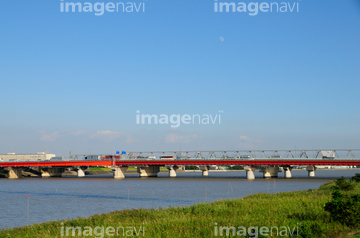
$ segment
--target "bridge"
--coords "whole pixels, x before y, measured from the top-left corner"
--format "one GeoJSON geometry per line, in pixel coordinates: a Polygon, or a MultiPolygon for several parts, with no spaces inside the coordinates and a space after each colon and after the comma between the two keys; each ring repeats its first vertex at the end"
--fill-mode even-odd
{"type": "Polygon", "coordinates": [[[85,176],[84,170],[91,166],[111,166],[114,177],[118,179],[125,178],[125,172],[129,166],[136,166],[140,177],[152,177],[157,176],[161,167],[166,167],[169,171],[169,177],[176,177],[176,171],[180,166],[193,165],[198,166],[202,172],[202,176],[208,176],[208,172],[213,165],[243,165],[248,179],[255,179],[254,171],[258,170],[263,173],[263,177],[278,177],[279,171],[284,170],[284,178],[291,178],[291,171],[294,166],[305,166],[309,176],[314,178],[315,174],[316,166],[360,166],[360,149],[323,149],[321,150],[247,150],[225,151],[168,151],[146,152],[128,152],[121,155],[71,155],[68,160],[53,161],[49,160],[33,161],[0,161],[0,172],[8,171],[8,178],[21,178],[24,169],[36,171],[43,177],[55,177],[60,176],[66,170],[75,170],[80,178],[85,176]]]}

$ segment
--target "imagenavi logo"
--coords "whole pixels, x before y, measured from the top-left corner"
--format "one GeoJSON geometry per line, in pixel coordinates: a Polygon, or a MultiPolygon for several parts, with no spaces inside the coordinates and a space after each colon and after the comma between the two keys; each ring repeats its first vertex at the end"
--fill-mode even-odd
{"type": "Polygon", "coordinates": [[[107,13],[136,13],[145,12],[145,1],[131,2],[110,2],[112,1],[106,2],[88,2],[90,1],[79,2],[81,1],[75,2],[63,0],[60,0],[60,13],[92,13],[96,16],[101,16],[107,13]]]}
{"type": "Polygon", "coordinates": [[[221,114],[224,112],[220,110],[218,114],[213,115],[209,114],[170,114],[172,115],[164,114],[142,114],[138,109],[136,112],[136,124],[147,125],[155,124],[166,125],[170,124],[171,128],[178,128],[182,124],[189,125],[187,124],[200,125],[210,125],[221,124],[221,114]]]}
{"type": "Polygon", "coordinates": [[[230,2],[218,0],[214,0],[214,12],[227,13],[242,13],[247,14],[251,16],[258,16],[259,12],[266,13],[298,13],[300,10],[300,2],[230,2]]]}

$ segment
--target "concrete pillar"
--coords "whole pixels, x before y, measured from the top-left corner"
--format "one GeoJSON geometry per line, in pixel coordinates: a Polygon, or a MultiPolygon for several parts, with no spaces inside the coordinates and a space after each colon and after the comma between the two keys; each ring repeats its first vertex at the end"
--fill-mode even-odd
{"type": "Polygon", "coordinates": [[[157,177],[157,173],[160,172],[160,166],[149,166],[147,167],[137,167],[137,172],[138,172],[140,177],[157,177]]]}
{"type": "Polygon", "coordinates": [[[80,177],[85,177],[85,173],[84,172],[80,167],[77,171],[77,176],[80,177]]]}
{"type": "Polygon", "coordinates": [[[177,175],[176,174],[176,170],[179,168],[176,166],[166,166],[169,171],[169,177],[176,177],[177,175]]]}
{"type": "Polygon", "coordinates": [[[263,177],[266,178],[271,178],[271,176],[270,172],[269,172],[265,170],[263,173],[263,177]]]}
{"type": "Polygon", "coordinates": [[[128,168],[129,167],[121,167],[113,166],[112,169],[114,177],[114,179],[124,179],[125,177],[125,173],[128,168]]]}
{"type": "Polygon", "coordinates": [[[169,172],[169,177],[176,177],[177,175],[176,176],[176,171],[174,169],[170,169],[169,172]]]}
{"type": "Polygon", "coordinates": [[[248,180],[252,180],[255,179],[254,171],[257,169],[254,167],[249,166],[245,166],[244,169],[246,171],[246,175],[248,180]]]}
{"type": "Polygon", "coordinates": [[[11,179],[15,179],[22,178],[22,168],[9,168],[8,178],[11,179]]]}
{"type": "Polygon", "coordinates": [[[50,175],[48,171],[41,170],[40,173],[41,171],[41,176],[42,178],[46,178],[50,177],[50,175]]]}
{"type": "Polygon", "coordinates": [[[277,166],[273,167],[262,167],[261,170],[262,174],[263,172],[263,177],[266,178],[273,178],[278,177],[279,167],[277,166]]]}
{"type": "Polygon", "coordinates": [[[307,166],[308,176],[311,177],[315,177],[315,173],[316,167],[313,165],[309,165],[307,166]]]}
{"type": "Polygon", "coordinates": [[[202,170],[202,176],[208,176],[208,173],[210,166],[199,166],[199,169],[202,170]]]}
{"type": "Polygon", "coordinates": [[[287,178],[291,178],[292,177],[291,173],[292,167],[284,167],[284,177],[287,178]]]}

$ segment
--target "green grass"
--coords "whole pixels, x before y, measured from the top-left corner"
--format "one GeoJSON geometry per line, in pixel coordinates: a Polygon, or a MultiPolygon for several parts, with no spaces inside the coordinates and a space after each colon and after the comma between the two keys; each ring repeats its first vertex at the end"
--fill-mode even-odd
{"type": "Polygon", "coordinates": [[[90,167],[89,170],[92,171],[111,171],[111,168],[103,167],[90,167]]]}
{"type": "MultiPolygon", "coordinates": [[[[315,190],[285,192],[274,194],[259,193],[247,196],[241,199],[222,200],[211,203],[201,203],[188,207],[171,207],[164,209],[137,209],[117,211],[106,214],[96,215],[86,218],[80,218],[69,220],[63,220],[65,226],[79,226],[83,228],[87,226],[94,227],[98,226],[109,227],[130,226],[134,227],[145,226],[145,237],[214,237],[214,224],[218,223],[217,227],[223,226],[266,227],[278,226],[299,227],[299,237],[317,237],[332,238],[350,237],[358,234],[359,230],[353,229],[339,223],[330,221],[330,215],[323,209],[326,202],[330,201],[333,183],[326,184],[315,190]]],[[[60,221],[53,221],[24,227],[4,230],[0,231],[0,237],[60,237],[60,221]]],[[[360,187],[358,183],[353,191],[343,193],[360,193],[360,187]]]]}
{"type": "Polygon", "coordinates": [[[138,169],[135,167],[128,167],[128,169],[126,169],[131,171],[132,170],[136,171],[138,169]]]}

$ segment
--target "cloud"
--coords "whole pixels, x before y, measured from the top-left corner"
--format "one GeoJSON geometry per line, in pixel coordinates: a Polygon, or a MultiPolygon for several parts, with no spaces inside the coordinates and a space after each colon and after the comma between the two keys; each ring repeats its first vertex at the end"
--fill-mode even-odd
{"type": "Polygon", "coordinates": [[[133,137],[133,136],[126,133],[117,131],[105,130],[94,132],[89,131],[85,130],[80,130],[78,131],[72,132],[69,134],[79,137],[81,137],[93,139],[98,139],[105,142],[111,142],[115,140],[120,139],[124,141],[126,143],[133,143],[138,141],[133,137]]]}
{"type": "Polygon", "coordinates": [[[105,130],[101,131],[97,131],[97,132],[90,135],[90,138],[99,138],[104,141],[106,142],[110,142],[116,139],[118,139],[124,134],[121,132],[108,130],[105,130]]]}
{"type": "Polygon", "coordinates": [[[178,142],[184,143],[188,143],[199,137],[199,136],[195,134],[191,135],[183,135],[171,134],[167,134],[165,137],[165,142],[168,143],[180,143],[178,142]]]}
{"type": "Polygon", "coordinates": [[[249,136],[240,136],[238,140],[237,140],[239,145],[242,147],[244,147],[248,149],[256,148],[258,144],[262,142],[260,139],[248,137],[249,136]]]}
{"type": "Polygon", "coordinates": [[[40,131],[38,131],[36,132],[40,134],[40,140],[43,141],[48,141],[52,142],[56,140],[56,139],[60,137],[59,133],[57,132],[48,133],[47,131],[43,130],[40,131]]]}
{"type": "Polygon", "coordinates": [[[240,140],[244,141],[248,141],[252,139],[246,136],[240,136],[240,140]]]}
{"type": "Polygon", "coordinates": [[[81,130],[73,132],[69,133],[75,136],[78,136],[89,135],[92,133],[89,131],[84,130],[81,130]]]}
{"type": "Polygon", "coordinates": [[[131,143],[138,142],[138,140],[136,140],[133,136],[129,135],[128,135],[125,141],[127,143],[131,143]]]}

